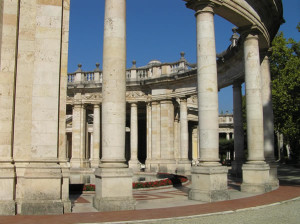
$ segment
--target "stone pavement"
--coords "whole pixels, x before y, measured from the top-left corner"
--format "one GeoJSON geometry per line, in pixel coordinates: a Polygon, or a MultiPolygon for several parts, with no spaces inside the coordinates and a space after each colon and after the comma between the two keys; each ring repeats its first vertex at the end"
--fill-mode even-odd
{"type": "Polygon", "coordinates": [[[281,165],[278,172],[281,186],[277,190],[259,195],[246,194],[239,191],[240,181],[232,179],[229,182],[229,189],[231,200],[219,202],[208,203],[204,203],[188,200],[187,195],[189,188],[189,184],[183,186],[179,188],[167,187],[163,187],[158,189],[134,190],[134,196],[137,201],[137,210],[133,211],[105,212],[98,213],[91,205],[93,194],[72,195],[71,199],[74,205],[72,214],[46,216],[4,216],[0,217],[0,223],[20,223],[24,224],[39,223],[103,223],[111,222],[118,223],[222,223],[273,223],[299,223],[300,213],[300,169],[285,165],[281,165]]]}

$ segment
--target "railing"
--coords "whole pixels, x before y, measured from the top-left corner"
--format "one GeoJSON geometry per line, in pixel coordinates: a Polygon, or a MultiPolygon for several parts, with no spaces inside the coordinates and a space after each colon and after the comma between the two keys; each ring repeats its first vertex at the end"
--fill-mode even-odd
{"type": "MultiPolygon", "coordinates": [[[[150,63],[146,66],[137,68],[134,60],[132,68],[126,70],[126,77],[127,81],[140,81],[149,79],[158,78],[164,76],[181,74],[192,69],[192,65],[187,62],[184,58],[184,54],[182,51],[181,55],[181,59],[179,61],[172,63],[160,63],[158,60],[154,63],[150,63]]],[[[74,73],[68,74],[68,84],[74,84],[72,85],[83,83],[81,84],[88,83],[102,83],[102,72],[99,68],[99,64],[97,62],[95,71],[82,71],[81,69],[82,65],[78,64],[78,70],[74,73]]]]}

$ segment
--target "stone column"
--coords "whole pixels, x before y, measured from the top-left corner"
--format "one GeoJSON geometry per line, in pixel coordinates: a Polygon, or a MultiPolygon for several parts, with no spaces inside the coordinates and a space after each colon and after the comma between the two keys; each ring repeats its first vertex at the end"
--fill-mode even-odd
{"type": "Polygon", "coordinates": [[[264,153],[266,161],[270,167],[270,172],[269,181],[272,187],[277,188],[279,185],[279,181],[277,175],[277,169],[278,165],[275,161],[274,148],[274,120],[272,104],[271,81],[271,77],[269,61],[268,55],[266,55],[263,60],[261,66],[262,95],[263,115],[264,138],[264,153]]]}
{"type": "Polygon", "coordinates": [[[161,128],[160,130],[161,122],[161,110],[160,103],[156,101],[157,102],[152,102],[152,121],[151,126],[152,130],[151,135],[151,143],[152,147],[151,154],[152,152],[151,158],[150,172],[158,172],[159,170],[159,165],[161,157],[160,146],[161,148],[161,134],[160,136],[161,128]]]}
{"type": "Polygon", "coordinates": [[[177,168],[178,166],[178,164],[180,160],[180,128],[179,117],[179,113],[175,113],[174,128],[174,155],[176,163],[177,168]]]}
{"type": "Polygon", "coordinates": [[[198,148],[199,144],[198,143],[198,126],[194,126],[196,127],[193,127],[192,134],[192,161],[193,159],[192,164],[194,165],[198,164],[199,153],[197,152],[199,151],[198,148]]]}
{"type": "Polygon", "coordinates": [[[160,167],[159,171],[164,172],[175,173],[176,167],[175,159],[174,154],[174,107],[173,103],[171,99],[165,99],[167,100],[162,100],[160,103],[160,136],[160,144],[161,142],[160,149],[161,149],[160,154],[160,167]]]}
{"type": "Polygon", "coordinates": [[[126,71],[126,0],[105,0],[105,7],[104,32],[103,55],[103,77],[102,92],[103,96],[102,101],[102,156],[100,168],[95,170],[96,182],[96,194],[94,200],[94,207],[100,211],[127,210],[135,209],[135,201],[132,195],[132,170],[126,165],[125,154],[126,102],[126,79],[125,75],[126,71]]]}
{"type": "Polygon", "coordinates": [[[91,154],[92,156],[91,163],[91,167],[93,168],[97,168],[99,167],[100,157],[100,115],[100,105],[98,104],[94,104],[94,110],[93,129],[93,146],[91,154]]]}
{"type": "Polygon", "coordinates": [[[242,105],[242,100],[241,83],[237,82],[233,84],[233,106],[234,126],[234,145],[235,159],[232,163],[232,169],[234,174],[238,177],[242,177],[242,166],[244,162],[244,133],[243,126],[242,105]]]}
{"type": "Polygon", "coordinates": [[[71,164],[71,168],[83,168],[85,165],[85,143],[86,137],[85,139],[86,129],[86,111],[85,106],[80,103],[76,103],[73,107],[72,124],[72,157],[70,162],[71,164]]]}
{"type": "Polygon", "coordinates": [[[147,154],[146,163],[146,170],[149,171],[150,171],[151,158],[152,152],[152,125],[151,127],[152,122],[151,107],[151,103],[147,103],[146,109],[147,113],[146,117],[147,123],[147,154]]]}
{"type": "Polygon", "coordinates": [[[131,103],[131,107],[130,126],[130,143],[131,157],[129,163],[129,167],[134,171],[132,172],[136,172],[140,171],[140,167],[138,157],[138,108],[137,103],[131,103]]]}
{"type": "Polygon", "coordinates": [[[191,169],[191,163],[188,158],[189,141],[188,128],[188,119],[187,114],[188,116],[187,103],[187,99],[185,98],[181,98],[180,101],[180,154],[179,169],[178,167],[179,172],[188,175],[190,175],[191,169]]]}
{"type": "Polygon", "coordinates": [[[269,176],[269,165],[265,163],[264,152],[264,143],[263,120],[262,98],[261,93],[260,61],[258,35],[254,30],[249,33],[245,33],[244,46],[245,79],[246,95],[247,124],[247,134],[248,154],[247,163],[243,165],[243,183],[241,186],[241,191],[248,192],[262,193],[272,190],[268,182],[269,176]]]}
{"type": "Polygon", "coordinates": [[[219,134],[218,111],[218,89],[217,76],[216,53],[215,43],[214,20],[214,12],[213,8],[218,6],[208,1],[204,3],[194,0],[192,0],[187,3],[187,7],[194,9],[196,11],[197,29],[197,68],[198,96],[198,110],[200,159],[199,157],[200,165],[192,168],[192,188],[189,194],[189,198],[193,200],[212,201],[224,200],[229,198],[227,187],[227,167],[222,167],[219,161],[219,134]]]}

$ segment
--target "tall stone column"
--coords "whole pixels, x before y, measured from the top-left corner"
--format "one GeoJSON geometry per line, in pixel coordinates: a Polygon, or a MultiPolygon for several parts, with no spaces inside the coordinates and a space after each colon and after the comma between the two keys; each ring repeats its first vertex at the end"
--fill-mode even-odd
{"type": "Polygon", "coordinates": [[[174,155],[176,163],[177,168],[178,166],[178,164],[180,160],[180,128],[179,117],[179,113],[175,113],[174,128],[174,155]]]}
{"type": "Polygon", "coordinates": [[[138,108],[137,103],[131,103],[131,107],[130,126],[130,145],[131,157],[129,162],[129,166],[134,172],[138,172],[140,169],[140,167],[138,159],[138,108]]]}
{"type": "Polygon", "coordinates": [[[160,125],[161,127],[161,110],[160,103],[156,101],[155,101],[153,102],[152,103],[152,112],[151,110],[152,116],[152,121],[151,126],[152,130],[151,135],[151,143],[152,147],[151,154],[152,152],[151,158],[150,172],[158,172],[159,170],[159,165],[161,157],[161,136],[160,131],[161,133],[160,125]]]}
{"type": "Polygon", "coordinates": [[[191,169],[191,163],[188,158],[189,141],[188,128],[188,119],[187,114],[188,116],[187,103],[187,99],[185,98],[181,98],[180,101],[180,157],[179,166],[178,168],[180,173],[187,174],[185,175],[190,175],[191,169]]]}
{"type": "Polygon", "coordinates": [[[274,148],[274,120],[272,104],[271,81],[271,75],[270,71],[269,58],[267,54],[263,60],[261,66],[262,95],[263,115],[264,138],[264,153],[266,161],[270,167],[270,172],[269,181],[272,187],[277,188],[279,185],[279,181],[277,175],[277,169],[278,165],[275,161],[274,148]]]}
{"type": "Polygon", "coordinates": [[[198,112],[199,132],[200,162],[199,166],[192,168],[192,188],[189,194],[189,198],[193,200],[212,201],[224,200],[229,198],[227,187],[227,167],[222,167],[219,161],[219,134],[218,111],[218,89],[217,76],[216,53],[215,43],[214,20],[214,12],[213,7],[218,7],[213,3],[206,1],[203,3],[196,0],[192,0],[187,3],[187,7],[194,9],[196,11],[197,29],[197,71],[198,93],[198,112]]]}
{"type": "Polygon", "coordinates": [[[244,133],[243,126],[242,105],[242,100],[241,83],[237,82],[233,84],[233,106],[234,126],[234,145],[235,159],[232,163],[232,168],[233,172],[237,177],[241,177],[242,175],[242,166],[244,162],[245,158],[244,157],[244,133]]]}
{"type": "Polygon", "coordinates": [[[100,105],[98,104],[94,104],[94,110],[93,129],[93,140],[91,156],[92,155],[91,163],[91,167],[93,168],[97,168],[99,167],[100,159],[100,115],[100,105]]]}
{"type": "Polygon", "coordinates": [[[100,168],[95,171],[96,181],[96,194],[94,198],[94,207],[100,211],[127,210],[135,209],[135,201],[132,195],[132,170],[126,165],[125,154],[125,138],[126,116],[126,82],[125,78],[126,68],[126,0],[105,0],[105,7],[104,32],[103,55],[103,75],[102,92],[103,96],[102,101],[102,156],[100,168]]]}
{"type": "Polygon", "coordinates": [[[150,171],[150,167],[152,155],[152,124],[152,119],[151,106],[151,102],[147,103],[146,109],[147,113],[146,117],[147,123],[147,156],[145,164],[146,162],[146,167],[147,171],[150,171]]]}
{"type": "Polygon", "coordinates": [[[174,107],[173,103],[171,99],[165,99],[160,102],[160,137],[160,144],[161,142],[160,149],[161,149],[160,156],[161,154],[160,161],[160,166],[159,170],[160,172],[164,172],[175,173],[176,167],[175,159],[174,154],[174,107]]]}
{"type": "Polygon", "coordinates": [[[72,126],[72,157],[70,162],[71,164],[71,168],[81,168],[85,167],[86,163],[85,159],[86,137],[86,110],[85,106],[80,103],[76,103],[73,107],[72,126]]]}
{"type": "Polygon", "coordinates": [[[198,162],[199,154],[198,145],[199,147],[198,140],[198,126],[194,126],[196,127],[193,127],[192,134],[192,158],[193,162],[192,160],[193,165],[196,165],[198,162]]]}
{"type": "Polygon", "coordinates": [[[245,192],[251,192],[260,193],[270,191],[271,188],[268,182],[269,178],[269,172],[270,168],[268,164],[265,163],[264,152],[264,143],[263,120],[262,98],[261,93],[260,61],[258,35],[254,30],[243,34],[245,35],[244,46],[245,79],[246,95],[247,124],[247,136],[248,154],[247,163],[243,165],[243,183],[241,186],[241,190],[245,192]]]}

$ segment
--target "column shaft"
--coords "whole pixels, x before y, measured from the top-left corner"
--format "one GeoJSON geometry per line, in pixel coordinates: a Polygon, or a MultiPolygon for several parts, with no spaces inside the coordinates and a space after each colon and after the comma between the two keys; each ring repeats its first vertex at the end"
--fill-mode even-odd
{"type": "Polygon", "coordinates": [[[261,65],[261,72],[262,90],[262,94],[263,116],[264,138],[264,153],[266,161],[273,161],[275,160],[274,149],[274,125],[273,120],[274,120],[272,104],[271,82],[271,76],[268,56],[265,56],[263,61],[261,65]]]}
{"type": "Polygon", "coordinates": [[[150,170],[150,167],[152,155],[152,122],[151,103],[147,103],[146,109],[147,111],[146,117],[147,123],[147,152],[146,165],[146,169],[149,170],[150,170]]]}
{"type": "Polygon", "coordinates": [[[129,163],[129,167],[133,169],[133,171],[139,171],[140,169],[140,167],[138,159],[138,108],[136,103],[131,103],[131,107],[130,126],[130,145],[131,157],[129,163]]]}
{"type": "Polygon", "coordinates": [[[264,152],[265,158],[268,163],[270,167],[270,182],[271,186],[277,188],[279,185],[277,174],[277,168],[278,166],[275,161],[274,148],[274,120],[272,104],[271,81],[271,77],[269,61],[268,55],[266,55],[261,65],[261,70],[262,92],[263,115],[264,138],[264,152]]]}
{"type": "Polygon", "coordinates": [[[77,168],[82,167],[84,166],[85,150],[85,141],[86,121],[86,114],[84,105],[79,104],[75,104],[73,108],[72,125],[72,153],[71,164],[71,168],[77,168]]]}
{"type": "Polygon", "coordinates": [[[215,43],[214,22],[214,18],[213,9],[207,5],[203,10],[196,13],[197,25],[197,64],[198,68],[197,71],[198,93],[198,112],[199,132],[200,162],[201,164],[209,163],[218,164],[219,158],[218,142],[219,136],[218,111],[218,95],[217,76],[216,53],[215,43]]]}
{"type": "Polygon", "coordinates": [[[234,173],[238,176],[241,176],[242,172],[241,168],[244,161],[244,132],[243,127],[242,106],[242,99],[241,84],[239,83],[234,83],[233,88],[233,106],[234,126],[234,145],[235,159],[232,164],[232,168],[234,173]]]}
{"type": "Polygon", "coordinates": [[[264,145],[263,122],[263,116],[262,103],[261,88],[260,65],[260,61],[258,39],[258,34],[248,34],[245,40],[244,45],[245,74],[246,101],[247,119],[247,129],[248,157],[248,161],[259,162],[264,161],[264,145]]]}
{"type": "Polygon", "coordinates": [[[93,129],[93,147],[92,154],[91,167],[97,168],[99,166],[100,158],[100,115],[100,105],[96,104],[94,104],[94,110],[93,129]]]}
{"type": "Polygon", "coordinates": [[[158,102],[152,102],[152,141],[152,160],[156,160],[160,159],[160,143],[161,139],[160,132],[160,121],[161,123],[160,114],[160,103],[158,102]]]}
{"type": "Polygon", "coordinates": [[[180,149],[181,159],[184,160],[188,160],[188,127],[187,108],[187,100],[185,99],[181,99],[180,102],[180,149]]]}
{"type": "Polygon", "coordinates": [[[104,39],[103,48],[103,81],[102,92],[103,96],[102,100],[102,153],[101,166],[105,167],[107,163],[109,163],[108,167],[114,166],[117,167],[126,167],[125,162],[125,132],[126,110],[126,83],[125,79],[126,65],[126,0],[106,0],[105,3],[104,39]]]}

